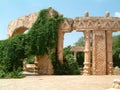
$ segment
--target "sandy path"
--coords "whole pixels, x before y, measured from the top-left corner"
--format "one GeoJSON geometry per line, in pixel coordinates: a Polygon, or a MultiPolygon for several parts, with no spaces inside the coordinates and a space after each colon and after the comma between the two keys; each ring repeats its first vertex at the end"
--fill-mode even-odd
{"type": "Polygon", "coordinates": [[[0,90],[105,90],[111,87],[112,83],[114,79],[120,79],[120,76],[119,75],[107,76],[83,76],[79,75],[73,76],[52,76],[45,75],[41,76],[27,76],[26,78],[20,79],[0,79],[0,90]]]}

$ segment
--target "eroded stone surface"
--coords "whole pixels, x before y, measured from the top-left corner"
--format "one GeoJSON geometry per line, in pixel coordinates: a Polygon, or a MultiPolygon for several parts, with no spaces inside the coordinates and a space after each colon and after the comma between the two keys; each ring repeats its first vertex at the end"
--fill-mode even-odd
{"type": "Polygon", "coordinates": [[[73,26],[74,30],[78,31],[79,32],[85,31],[88,30],[98,30],[98,28],[101,28],[101,30],[105,30],[106,32],[106,30],[119,31],[120,29],[120,19],[116,17],[117,18],[113,17],[77,17],[74,19],[74,23],[73,26]]]}
{"type": "Polygon", "coordinates": [[[14,36],[15,34],[22,33],[26,30],[31,28],[36,19],[37,19],[38,13],[33,13],[28,15],[20,17],[19,18],[14,20],[11,22],[10,23],[8,26],[8,30],[7,35],[8,38],[14,36]]]}
{"type": "MultiPolygon", "coordinates": [[[[96,75],[100,74],[103,75],[108,74],[112,74],[113,63],[112,58],[112,37],[111,39],[112,32],[120,30],[120,18],[114,17],[110,17],[110,13],[108,11],[104,17],[89,17],[89,13],[87,11],[84,16],[85,17],[77,17],[74,19],[67,18],[62,22],[60,23],[58,33],[58,58],[61,63],[63,63],[63,48],[64,34],[67,33],[72,32],[70,31],[75,30],[78,32],[84,32],[85,41],[84,54],[85,52],[84,67],[85,73],[90,74],[91,67],[92,69],[93,67],[92,73],[96,75]],[[92,51],[91,50],[90,47],[91,49],[89,38],[90,40],[90,34],[92,33],[93,40],[92,51]],[[91,52],[93,57],[91,62],[90,53],[91,52]],[[92,62],[92,65],[89,64],[92,62]],[[90,32],[89,34],[86,32],[90,32]]],[[[13,21],[9,24],[8,29],[7,36],[8,38],[14,36],[15,34],[22,33],[26,30],[31,28],[36,19],[38,15],[38,13],[34,13],[26,16],[21,17],[13,21]]],[[[50,63],[47,58],[47,56],[43,56],[41,60],[35,60],[36,68],[39,69],[43,66],[45,68],[41,71],[39,70],[39,74],[40,73],[46,74],[48,69],[46,69],[50,63]],[[44,59],[46,59],[45,61],[41,61],[44,59]],[[47,64],[44,63],[48,62],[47,63],[47,64]],[[38,65],[39,67],[39,68],[37,67],[38,65]]],[[[49,17],[53,17],[55,14],[54,10],[51,8],[48,14],[49,17]]]]}
{"type": "Polygon", "coordinates": [[[112,87],[116,89],[120,89],[120,79],[114,79],[114,81],[112,87]]]}
{"type": "Polygon", "coordinates": [[[105,75],[106,73],[106,38],[105,31],[103,31],[97,30],[99,31],[94,31],[93,34],[93,48],[94,46],[93,51],[93,52],[92,56],[93,54],[92,58],[93,56],[93,62],[92,60],[93,66],[93,74],[96,75],[105,75]]]}
{"type": "Polygon", "coordinates": [[[38,65],[37,66],[37,71],[38,69],[37,73],[41,75],[50,75],[54,74],[53,66],[51,60],[48,55],[44,54],[46,55],[38,56],[36,56],[35,60],[36,58],[35,62],[36,60],[38,65]]]}

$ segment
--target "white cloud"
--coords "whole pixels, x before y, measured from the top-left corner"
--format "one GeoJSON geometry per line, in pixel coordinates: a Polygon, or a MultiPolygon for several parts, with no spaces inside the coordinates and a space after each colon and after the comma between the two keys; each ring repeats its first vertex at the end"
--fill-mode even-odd
{"type": "Polygon", "coordinates": [[[120,17],[120,12],[115,12],[115,16],[114,14],[115,17],[120,17]]]}

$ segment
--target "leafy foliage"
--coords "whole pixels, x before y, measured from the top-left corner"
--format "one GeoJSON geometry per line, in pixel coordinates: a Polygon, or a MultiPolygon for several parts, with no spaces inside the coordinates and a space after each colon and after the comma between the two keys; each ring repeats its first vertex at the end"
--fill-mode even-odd
{"type": "MultiPolygon", "coordinates": [[[[120,35],[116,35],[118,36],[113,36],[112,40],[113,42],[112,41],[113,55],[113,66],[119,66],[120,68],[120,35]]],[[[77,61],[81,67],[82,65],[83,67],[84,55],[84,54],[80,52],[81,53],[77,53],[77,61]],[[80,60],[79,61],[79,59],[80,59],[80,60]]],[[[77,46],[84,46],[84,38],[83,37],[79,38],[79,40],[74,44],[77,46]]]]}
{"type": "Polygon", "coordinates": [[[84,37],[80,37],[76,43],[74,44],[77,46],[84,46],[84,37]]]}
{"type": "Polygon", "coordinates": [[[26,63],[30,64],[34,64],[34,60],[35,56],[33,55],[34,56],[30,56],[24,59],[26,62],[26,63]]]}
{"type": "Polygon", "coordinates": [[[57,58],[57,37],[58,37],[57,33],[58,27],[60,22],[64,20],[62,16],[59,16],[57,12],[55,11],[56,14],[53,16],[51,16],[48,14],[50,10],[50,8],[46,9],[45,9],[40,12],[37,19],[28,33],[24,34],[19,34],[6,40],[0,41],[0,77],[3,78],[19,78],[24,76],[21,74],[22,68],[22,63],[25,58],[30,58],[30,56],[41,55],[47,54],[50,55],[51,60],[52,60],[55,72],[55,74],[74,74],[79,73],[78,71],[78,67],[77,63],[73,60],[73,56],[70,54],[67,56],[66,54],[65,58],[64,62],[66,62],[62,65],[60,64],[58,59],[57,58]]]}
{"type": "Polygon", "coordinates": [[[77,61],[79,65],[79,67],[83,67],[84,65],[83,66],[84,60],[84,52],[78,52],[77,55],[77,61]]]}
{"type": "Polygon", "coordinates": [[[0,55],[0,67],[1,65],[0,72],[0,77],[5,77],[7,78],[12,77],[16,78],[14,77],[18,77],[18,75],[23,75],[19,73],[22,69],[22,62],[25,57],[26,57],[24,53],[25,51],[24,46],[25,48],[24,43],[24,35],[17,35],[7,40],[1,42],[0,45],[0,52],[1,50],[0,55]]]}
{"type": "Polygon", "coordinates": [[[40,12],[36,21],[33,25],[29,32],[26,34],[20,34],[10,38],[4,41],[0,41],[0,73],[0,77],[17,77],[21,75],[22,65],[22,61],[23,63],[24,58],[28,58],[29,56],[38,55],[42,55],[46,53],[48,54],[48,52],[52,49],[57,47],[57,34],[58,26],[60,21],[63,20],[61,16],[60,17],[56,11],[56,15],[53,17],[48,16],[49,10],[51,9],[47,8],[49,9],[45,9],[40,12]]]}
{"type": "MultiPolygon", "coordinates": [[[[80,67],[83,67],[84,59],[84,53],[82,52],[78,52],[77,55],[77,61],[80,67]]],[[[84,41],[84,37],[80,37],[76,43],[75,42],[75,46],[82,46],[83,47],[85,43],[84,41]]],[[[92,40],[92,39],[91,38],[91,40],[92,40]]],[[[91,43],[92,43],[92,42],[91,41],[91,43]]]]}
{"type": "Polygon", "coordinates": [[[116,36],[114,36],[113,39],[113,65],[115,66],[119,66],[120,68],[120,35],[116,36]]]}
{"type": "Polygon", "coordinates": [[[71,46],[67,46],[69,47],[64,48],[64,62],[63,66],[64,70],[63,68],[64,72],[64,74],[69,74],[74,75],[78,74],[76,75],[80,74],[80,71],[78,62],[75,60],[74,61],[74,57],[71,51],[70,52],[71,46]]]}
{"type": "Polygon", "coordinates": [[[55,57],[55,53],[53,53],[52,57],[54,57],[54,59],[52,59],[53,64],[54,68],[54,73],[58,75],[79,75],[80,73],[79,65],[78,65],[77,61],[75,61],[73,56],[70,50],[72,48],[69,46],[65,48],[64,49],[64,61],[63,62],[65,63],[62,64],[61,65],[57,59],[55,59],[54,55],[55,57]]]}

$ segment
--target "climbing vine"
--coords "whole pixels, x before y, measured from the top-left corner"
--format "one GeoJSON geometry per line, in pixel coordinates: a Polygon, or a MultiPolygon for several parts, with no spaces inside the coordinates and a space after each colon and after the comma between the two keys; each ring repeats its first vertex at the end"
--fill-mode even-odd
{"type": "Polygon", "coordinates": [[[22,63],[24,59],[25,58],[26,58],[33,55],[42,55],[46,54],[50,55],[52,60],[55,71],[57,70],[55,69],[61,69],[59,68],[55,68],[56,65],[61,65],[57,59],[57,51],[53,51],[53,49],[57,50],[57,32],[59,25],[60,22],[64,20],[64,19],[61,15],[60,17],[56,11],[53,11],[56,13],[52,16],[49,15],[50,8],[48,8],[40,11],[37,19],[33,25],[32,27],[27,34],[19,34],[6,40],[0,41],[0,77],[3,78],[14,78],[23,77],[22,73],[21,75],[22,67],[22,63]],[[55,60],[58,62],[55,64],[54,60],[55,60]],[[55,52],[54,53],[54,54],[51,53],[55,52]],[[53,55],[55,56],[52,56],[53,55]]]}

